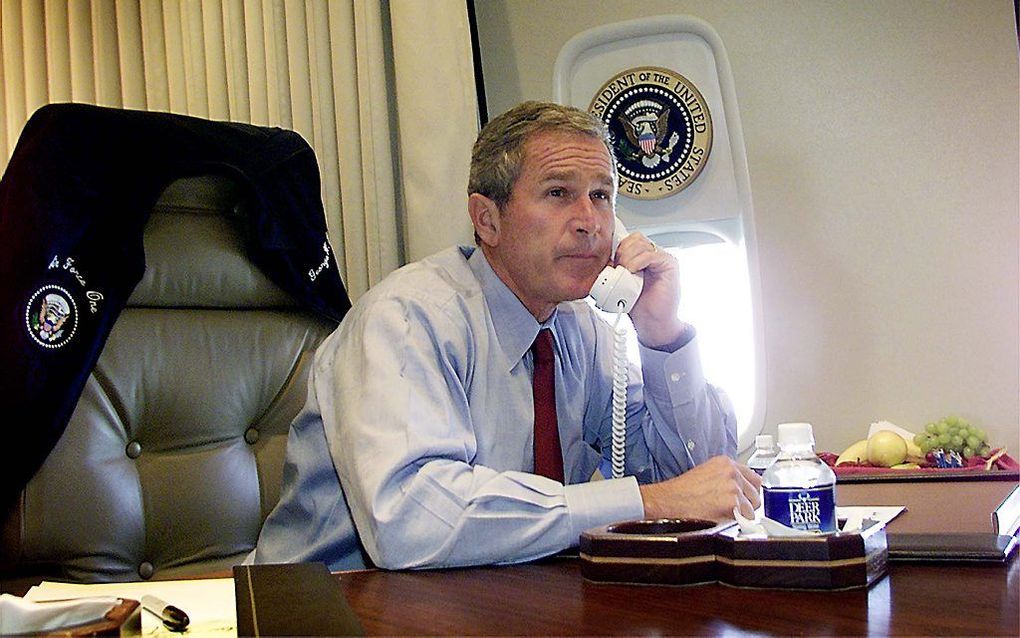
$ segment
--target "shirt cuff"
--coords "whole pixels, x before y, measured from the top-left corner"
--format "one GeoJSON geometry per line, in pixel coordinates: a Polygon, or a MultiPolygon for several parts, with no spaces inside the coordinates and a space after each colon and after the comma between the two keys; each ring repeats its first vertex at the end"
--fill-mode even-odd
{"type": "Polygon", "coordinates": [[[690,403],[704,389],[705,383],[696,336],[675,352],[669,353],[642,347],[641,353],[643,380],[645,393],[654,400],[667,401],[674,408],[690,403]]]}
{"type": "Polygon", "coordinates": [[[591,528],[620,521],[642,519],[644,515],[643,503],[636,479],[632,475],[619,479],[610,479],[569,485],[565,486],[565,498],[572,528],[572,547],[578,544],[581,533],[591,528]]]}

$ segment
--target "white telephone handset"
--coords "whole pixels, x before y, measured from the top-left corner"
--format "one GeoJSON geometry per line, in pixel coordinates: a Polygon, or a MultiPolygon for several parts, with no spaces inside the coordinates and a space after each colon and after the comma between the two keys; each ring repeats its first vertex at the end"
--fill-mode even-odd
{"type": "MultiPolygon", "coordinates": [[[[622,315],[631,311],[641,293],[643,285],[643,277],[628,270],[622,264],[614,267],[607,266],[599,275],[590,293],[596,307],[601,310],[616,314],[616,320],[613,327],[614,337],[612,396],[612,431],[611,452],[612,478],[623,478],[625,466],[627,388],[628,380],[628,365],[626,349],[626,333],[620,323],[622,315]]],[[[612,253],[615,258],[619,243],[629,233],[619,218],[615,218],[612,253]]]]}
{"type": "MultiPolygon", "coordinates": [[[[643,279],[641,275],[632,273],[623,266],[619,265],[614,267],[608,266],[600,273],[591,290],[590,295],[598,309],[608,312],[622,312],[629,313],[641,292],[643,284],[643,279]]],[[[612,253],[615,258],[619,243],[629,233],[619,218],[615,218],[615,225],[612,246],[612,253]]]]}

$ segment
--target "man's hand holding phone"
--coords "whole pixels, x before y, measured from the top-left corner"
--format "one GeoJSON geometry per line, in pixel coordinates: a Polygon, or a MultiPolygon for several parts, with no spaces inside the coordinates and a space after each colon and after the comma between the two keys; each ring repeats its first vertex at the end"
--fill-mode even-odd
{"type": "Polygon", "coordinates": [[[622,265],[632,272],[643,274],[644,282],[640,296],[629,314],[640,341],[644,346],[652,348],[663,348],[679,342],[689,327],[677,317],[680,295],[679,266],[675,257],[658,247],[640,232],[629,233],[621,240],[613,261],[613,265],[622,265]]]}

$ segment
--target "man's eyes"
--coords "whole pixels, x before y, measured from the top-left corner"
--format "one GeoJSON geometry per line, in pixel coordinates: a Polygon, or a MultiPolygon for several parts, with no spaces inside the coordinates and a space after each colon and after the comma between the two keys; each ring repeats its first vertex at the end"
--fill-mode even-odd
{"type": "MultiPolygon", "coordinates": [[[[548,190],[548,195],[556,198],[569,197],[571,192],[567,189],[562,187],[555,187],[548,190]]],[[[604,200],[608,200],[612,198],[609,192],[604,190],[595,190],[590,195],[591,199],[604,200]]]]}

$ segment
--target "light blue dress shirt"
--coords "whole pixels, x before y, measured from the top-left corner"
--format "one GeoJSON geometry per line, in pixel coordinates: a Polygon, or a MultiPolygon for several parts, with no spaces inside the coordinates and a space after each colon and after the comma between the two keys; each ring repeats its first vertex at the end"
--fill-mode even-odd
{"type": "Polygon", "coordinates": [[[584,301],[562,303],[542,326],[494,273],[480,249],[452,248],[398,270],[361,298],[339,327],[318,349],[310,375],[307,404],[290,429],[281,500],[264,524],[254,556],[256,562],[324,561],[333,571],[373,565],[390,569],[523,562],[576,546],[581,532],[596,525],[644,517],[638,484],[675,476],[715,454],[736,454],[735,417],[726,395],[703,380],[695,337],[672,354],[641,347],[641,369],[631,365],[628,399],[626,479],[589,481],[610,450],[613,336],[611,327],[584,301]],[[530,348],[541,326],[552,329],[556,353],[556,400],[567,485],[533,474],[533,414],[530,348]]]}

